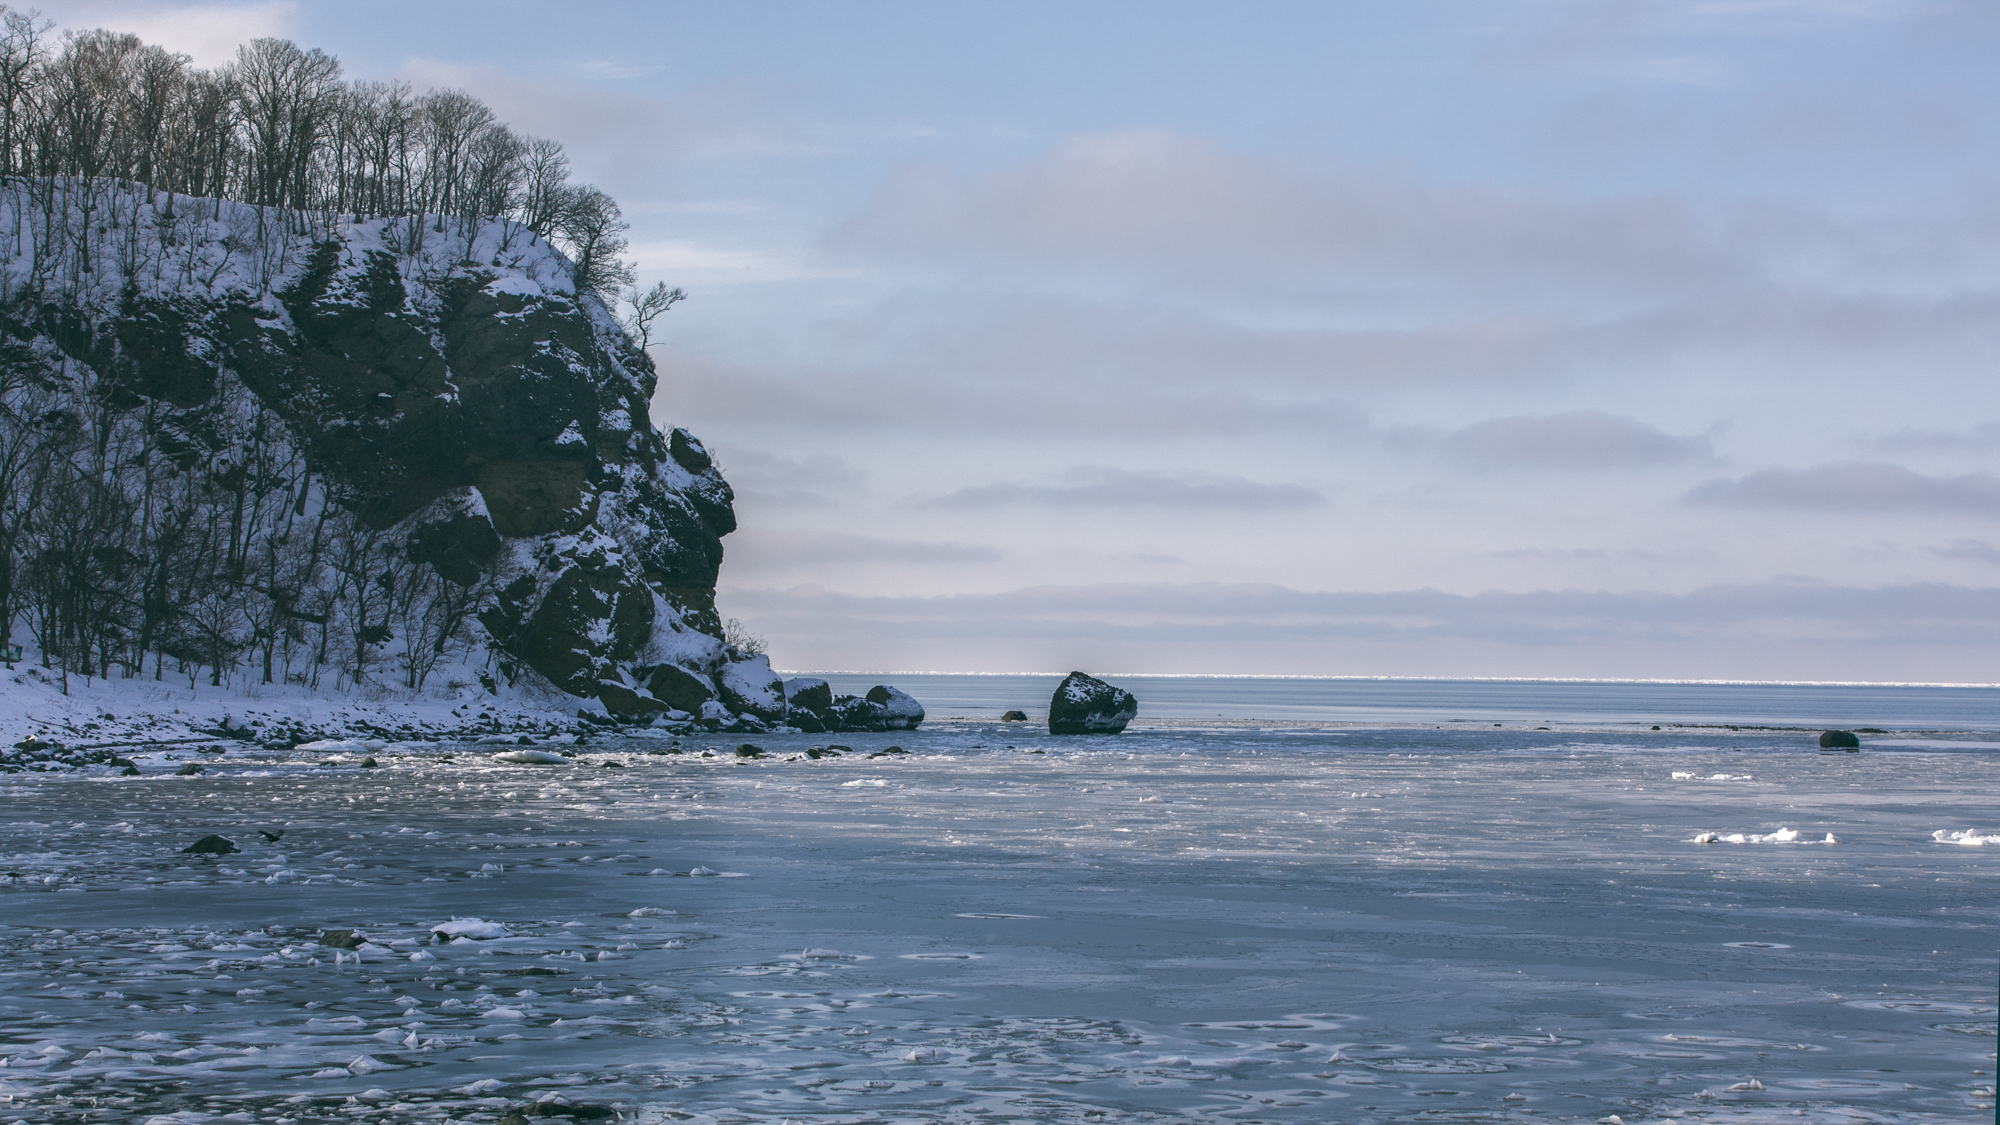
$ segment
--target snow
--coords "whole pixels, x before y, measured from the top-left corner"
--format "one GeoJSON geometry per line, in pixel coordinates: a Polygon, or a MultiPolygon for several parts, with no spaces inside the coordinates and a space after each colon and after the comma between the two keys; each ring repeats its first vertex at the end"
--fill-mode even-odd
{"type": "Polygon", "coordinates": [[[1932,833],[1932,839],[1940,842],[1951,843],[1967,846],[1984,846],[1989,844],[2000,845],[2000,834],[1982,834],[1973,830],[1945,830],[1941,829],[1932,833]]]}
{"type": "Polygon", "coordinates": [[[828,736],[759,735],[767,759],[645,753],[649,740],[591,736],[576,765],[618,756],[628,768],[525,771],[469,744],[390,743],[387,770],[320,766],[324,754],[230,749],[196,779],[35,772],[0,775],[0,1005],[13,1004],[0,1084],[23,1119],[61,1121],[56,1096],[127,1121],[159,1114],[301,1118],[296,1097],[361,1120],[497,1120],[551,1095],[639,1120],[897,1121],[1415,1121],[1441,1106],[1466,1117],[1767,1124],[1862,1117],[1882,1125],[1961,1121],[1991,1080],[1992,976],[1942,967],[1989,964],[1992,847],[1956,846],[1990,810],[1991,749],[1843,756],[1836,769],[1772,733],[1697,752],[1664,735],[1543,732],[1507,743],[1499,732],[1158,722],[1129,729],[1112,752],[985,723],[934,720],[920,731],[840,736],[859,754],[904,745],[856,778],[851,759],[785,760],[828,736]],[[359,966],[309,942],[325,929],[363,929],[377,948],[359,966]],[[213,860],[178,853],[205,832],[227,833],[246,850],[213,860]],[[1668,784],[1659,752],[1697,779],[1754,772],[1756,784],[1668,784]],[[1687,847],[1714,828],[1770,847],[1687,847]]]}

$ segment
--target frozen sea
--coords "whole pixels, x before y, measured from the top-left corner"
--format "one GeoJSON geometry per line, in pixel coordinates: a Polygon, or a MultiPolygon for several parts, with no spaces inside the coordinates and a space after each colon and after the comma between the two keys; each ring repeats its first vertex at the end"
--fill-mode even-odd
{"type": "Polygon", "coordinates": [[[2000,850],[2000,688],[1119,679],[1141,695],[1142,720],[1122,736],[1055,738],[996,716],[1046,700],[1055,677],[894,677],[927,705],[934,718],[914,734],[754,736],[766,758],[737,758],[738,736],[601,737],[566,765],[505,765],[490,746],[415,744],[327,756],[230,750],[193,777],[171,776],[186,746],[137,755],[144,773],[0,775],[0,1122],[477,1121],[873,1122],[1971,1122],[1993,1118],[2000,850]],[[1876,728],[1859,754],[1817,752],[1813,734],[1829,725],[1876,728]],[[507,936],[434,944],[432,928],[455,917],[496,923],[507,936]],[[313,943],[323,928],[359,928],[374,941],[355,954],[313,943]],[[245,847],[219,859],[179,852],[212,831],[245,847]]]}

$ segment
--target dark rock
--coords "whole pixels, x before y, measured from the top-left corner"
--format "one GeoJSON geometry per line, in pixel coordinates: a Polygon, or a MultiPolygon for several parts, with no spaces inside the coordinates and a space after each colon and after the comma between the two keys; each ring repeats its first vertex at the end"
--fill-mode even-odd
{"type": "Polygon", "coordinates": [[[351,929],[329,929],[321,932],[316,940],[320,945],[344,950],[353,950],[369,940],[365,934],[351,929]]]}
{"type": "Polygon", "coordinates": [[[757,655],[738,660],[731,660],[720,668],[716,677],[720,698],[729,709],[740,716],[747,715],[766,723],[781,722],[787,713],[786,696],[782,680],[771,670],[768,656],[757,655]]]}
{"type": "Polygon", "coordinates": [[[764,756],[764,750],[753,744],[745,743],[737,746],[734,752],[737,757],[744,758],[760,758],[764,756]]]}
{"type": "Polygon", "coordinates": [[[125,776],[140,776],[141,772],[136,765],[127,765],[120,773],[125,776]]]}
{"type": "Polygon", "coordinates": [[[1006,710],[1001,717],[1001,722],[1024,722],[1028,720],[1028,716],[1025,712],[1018,710],[1006,710]]]}
{"type": "Polygon", "coordinates": [[[623,763],[615,761],[607,760],[601,763],[602,768],[624,768],[623,763]]]}
{"type": "Polygon", "coordinates": [[[833,696],[828,682],[823,679],[811,677],[799,677],[783,681],[783,690],[788,706],[792,709],[813,712],[824,712],[832,706],[833,696]]]}
{"type": "Polygon", "coordinates": [[[824,716],[828,731],[849,732],[879,731],[885,729],[882,708],[863,698],[842,695],[836,697],[824,716]]]}
{"type": "Polygon", "coordinates": [[[531,1125],[528,1118],[518,1111],[511,1111],[499,1119],[496,1125],[531,1125]]]}
{"type": "Polygon", "coordinates": [[[836,744],[829,744],[824,749],[831,752],[844,754],[852,752],[852,747],[846,745],[836,744]]]}
{"type": "Polygon", "coordinates": [[[1072,671],[1057,688],[1051,700],[1048,728],[1051,735],[1076,734],[1119,733],[1136,716],[1137,700],[1132,694],[1078,671],[1072,671]]]}
{"type": "Polygon", "coordinates": [[[914,730],[925,718],[925,710],[914,698],[890,686],[878,685],[866,692],[865,700],[881,709],[883,729],[894,730],[914,730]]]}
{"type": "Polygon", "coordinates": [[[203,774],[205,771],[202,766],[194,763],[187,763],[174,772],[176,776],[191,776],[203,774]]]}
{"type": "Polygon", "coordinates": [[[134,762],[121,756],[114,756],[109,760],[107,764],[113,767],[124,768],[130,768],[135,766],[134,762]]]}
{"type": "Polygon", "coordinates": [[[234,842],[220,835],[212,834],[203,837],[182,850],[183,854],[214,855],[227,855],[239,850],[234,842]]]}
{"type": "Polygon", "coordinates": [[[367,757],[360,764],[360,768],[369,769],[378,768],[378,763],[376,759],[372,757],[367,757]]]}
{"type": "Polygon", "coordinates": [[[1855,733],[1843,730],[1828,730],[1820,734],[1818,741],[1819,749],[1858,750],[1861,744],[1855,733]]]}
{"type": "Polygon", "coordinates": [[[882,750],[870,753],[866,756],[872,759],[886,756],[901,755],[907,754],[906,750],[899,746],[891,746],[882,750]]]}
{"type": "Polygon", "coordinates": [[[786,721],[798,730],[805,733],[822,733],[828,730],[826,722],[821,716],[810,711],[800,710],[789,711],[786,721]]]}
{"type": "Polygon", "coordinates": [[[408,541],[408,553],[413,561],[430,564],[443,577],[461,586],[472,586],[478,582],[486,566],[500,550],[502,541],[479,493],[469,489],[448,499],[449,507],[413,530],[408,541]]]}
{"type": "Polygon", "coordinates": [[[672,709],[669,705],[646,692],[621,681],[599,681],[596,694],[609,712],[616,716],[631,718],[636,718],[672,709]]]}
{"type": "Polygon", "coordinates": [[[711,469],[712,459],[701,442],[685,429],[676,427],[672,430],[670,436],[670,454],[677,464],[692,473],[698,473],[711,469]]]}
{"type": "Polygon", "coordinates": [[[650,696],[668,704],[671,709],[699,715],[703,704],[715,698],[715,687],[708,677],[671,664],[656,666],[650,669],[644,679],[646,691],[650,696]]]}
{"type": "Polygon", "coordinates": [[[807,757],[814,760],[829,757],[837,757],[841,756],[839,751],[830,748],[820,747],[809,747],[804,752],[807,757]]]}

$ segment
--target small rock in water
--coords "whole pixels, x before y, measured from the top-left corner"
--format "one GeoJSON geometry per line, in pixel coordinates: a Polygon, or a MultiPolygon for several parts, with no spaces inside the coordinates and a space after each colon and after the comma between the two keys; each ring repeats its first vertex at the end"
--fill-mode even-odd
{"type": "Polygon", "coordinates": [[[759,758],[764,756],[764,751],[754,744],[744,743],[737,746],[734,752],[736,757],[745,758],[759,758]]]}
{"type": "Polygon", "coordinates": [[[189,763],[184,765],[179,769],[175,771],[175,776],[191,776],[203,774],[205,771],[200,765],[193,763],[189,763]]]}
{"type": "Polygon", "coordinates": [[[210,833],[183,850],[183,854],[226,855],[238,850],[237,845],[232,841],[220,835],[210,833]]]}
{"type": "Polygon", "coordinates": [[[1823,750],[1858,750],[1860,745],[1858,737],[1855,733],[1843,730],[1828,730],[1821,733],[1818,740],[1818,747],[1823,750]]]}
{"type": "Polygon", "coordinates": [[[351,929],[330,929],[322,931],[317,940],[320,945],[343,950],[352,950],[367,942],[369,938],[364,934],[351,929]]]}
{"type": "Polygon", "coordinates": [[[908,752],[901,747],[892,745],[882,750],[871,753],[866,756],[871,759],[884,756],[905,754],[908,752]]]}
{"type": "Polygon", "coordinates": [[[120,771],[123,776],[140,776],[141,772],[135,764],[129,764],[120,771]]]}
{"type": "Polygon", "coordinates": [[[1072,734],[1118,733],[1137,715],[1137,700],[1132,694],[1078,671],[1072,671],[1057,688],[1051,700],[1048,727],[1051,735],[1072,734]]]}
{"type": "Polygon", "coordinates": [[[360,764],[360,768],[369,769],[378,768],[378,763],[376,759],[371,756],[364,759],[360,764]]]}
{"type": "Polygon", "coordinates": [[[1020,710],[1006,710],[1001,717],[1001,722],[1023,722],[1027,721],[1028,717],[1026,713],[1020,710]]]}

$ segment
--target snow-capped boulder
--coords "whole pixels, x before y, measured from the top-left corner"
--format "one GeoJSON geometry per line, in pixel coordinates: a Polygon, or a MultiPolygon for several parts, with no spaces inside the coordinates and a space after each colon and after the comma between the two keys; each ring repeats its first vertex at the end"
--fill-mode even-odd
{"type": "Polygon", "coordinates": [[[828,681],[813,677],[797,677],[782,682],[787,703],[790,708],[814,712],[824,711],[832,706],[833,696],[828,681]]]}
{"type": "Polygon", "coordinates": [[[925,718],[925,710],[914,698],[899,690],[885,685],[877,685],[867,692],[865,699],[879,709],[884,730],[914,730],[925,718]]]}
{"type": "Polygon", "coordinates": [[[1057,688],[1051,700],[1048,729],[1051,735],[1064,734],[1119,733],[1137,714],[1137,700],[1132,694],[1078,671],[1072,671],[1057,688]]]}
{"type": "Polygon", "coordinates": [[[786,697],[782,681],[772,670],[767,656],[756,655],[724,663],[716,677],[721,698],[736,714],[752,716],[764,722],[782,721],[786,713],[786,697]]]}
{"type": "Polygon", "coordinates": [[[674,710],[692,713],[699,712],[704,704],[714,699],[716,694],[713,682],[705,675],[690,671],[677,665],[668,664],[654,667],[646,671],[645,684],[649,695],[668,704],[674,710]]]}

